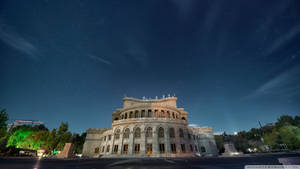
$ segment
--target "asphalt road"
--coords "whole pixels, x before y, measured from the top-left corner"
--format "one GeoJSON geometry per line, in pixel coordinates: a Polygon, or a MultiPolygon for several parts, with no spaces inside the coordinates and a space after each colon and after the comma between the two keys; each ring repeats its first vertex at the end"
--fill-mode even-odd
{"type": "Polygon", "coordinates": [[[243,169],[245,165],[280,165],[278,158],[293,158],[300,159],[300,154],[269,154],[267,155],[259,155],[247,157],[212,157],[190,158],[144,158],[146,159],[139,158],[115,159],[117,158],[105,159],[104,158],[98,159],[43,159],[39,160],[34,158],[0,158],[0,169],[174,169],[239,169],[243,169]]]}

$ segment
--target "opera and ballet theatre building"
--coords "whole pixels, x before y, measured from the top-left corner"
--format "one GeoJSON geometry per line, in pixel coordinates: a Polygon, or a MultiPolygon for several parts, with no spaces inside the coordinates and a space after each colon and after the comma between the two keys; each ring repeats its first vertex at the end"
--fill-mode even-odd
{"type": "Polygon", "coordinates": [[[88,129],[83,149],[83,156],[94,157],[179,157],[208,156],[213,156],[218,154],[212,128],[207,127],[199,128],[189,128],[188,123],[188,113],[182,108],[177,108],[177,97],[168,97],[160,99],[138,99],[125,97],[123,100],[123,109],[117,109],[112,115],[112,128],[106,129],[88,129]]]}

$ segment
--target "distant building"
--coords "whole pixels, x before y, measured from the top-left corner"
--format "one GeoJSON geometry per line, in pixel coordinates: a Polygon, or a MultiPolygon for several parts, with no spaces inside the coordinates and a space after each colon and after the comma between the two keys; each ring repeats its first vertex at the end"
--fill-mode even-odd
{"type": "Polygon", "coordinates": [[[123,100],[123,108],[115,111],[112,116],[112,128],[108,129],[88,129],[86,138],[83,149],[83,156],[96,157],[100,156],[107,157],[191,157],[196,155],[217,155],[218,151],[216,145],[213,134],[213,129],[208,127],[202,128],[188,128],[188,113],[182,108],[177,108],[177,97],[168,97],[160,99],[138,99],[125,97],[123,100]]]}

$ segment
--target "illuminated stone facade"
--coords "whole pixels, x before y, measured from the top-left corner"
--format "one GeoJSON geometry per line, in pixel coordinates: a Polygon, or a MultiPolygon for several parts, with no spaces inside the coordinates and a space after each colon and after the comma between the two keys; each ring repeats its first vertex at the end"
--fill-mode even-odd
{"type": "Polygon", "coordinates": [[[177,97],[170,97],[159,99],[138,99],[125,97],[123,100],[123,108],[115,111],[112,116],[112,128],[108,129],[88,129],[86,138],[83,149],[83,156],[96,157],[102,156],[103,157],[191,157],[196,155],[217,155],[217,151],[212,128],[188,128],[188,113],[182,108],[177,108],[177,97]]]}

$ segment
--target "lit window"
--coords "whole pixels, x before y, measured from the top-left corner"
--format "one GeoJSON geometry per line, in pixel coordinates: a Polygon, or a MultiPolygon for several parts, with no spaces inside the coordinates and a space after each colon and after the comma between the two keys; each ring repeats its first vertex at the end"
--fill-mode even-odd
{"type": "Polygon", "coordinates": [[[127,154],[128,152],[128,144],[124,144],[123,147],[123,154],[127,154]]]}
{"type": "Polygon", "coordinates": [[[118,145],[114,145],[114,154],[117,154],[118,152],[118,145]]]}
{"type": "Polygon", "coordinates": [[[165,153],[165,148],[164,144],[159,144],[159,147],[160,153],[165,153]]]}
{"type": "Polygon", "coordinates": [[[135,144],[135,153],[138,154],[139,154],[140,150],[140,144],[135,144]]]}

